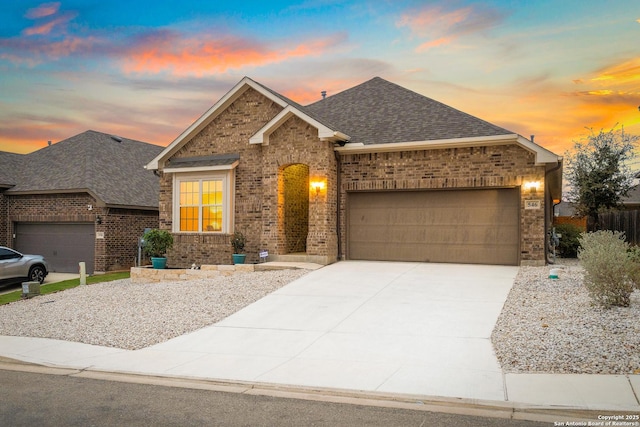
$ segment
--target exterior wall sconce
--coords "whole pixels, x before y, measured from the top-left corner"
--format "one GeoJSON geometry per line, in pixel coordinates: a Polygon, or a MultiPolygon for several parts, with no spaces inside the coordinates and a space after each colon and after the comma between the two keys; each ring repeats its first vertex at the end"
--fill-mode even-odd
{"type": "Polygon", "coordinates": [[[524,187],[526,189],[532,194],[535,194],[538,190],[540,186],[540,182],[538,181],[528,181],[530,182],[525,182],[524,187]]]}
{"type": "Polygon", "coordinates": [[[310,184],[311,189],[314,190],[315,190],[316,197],[319,196],[320,192],[325,189],[325,182],[323,181],[312,181],[310,184]]]}

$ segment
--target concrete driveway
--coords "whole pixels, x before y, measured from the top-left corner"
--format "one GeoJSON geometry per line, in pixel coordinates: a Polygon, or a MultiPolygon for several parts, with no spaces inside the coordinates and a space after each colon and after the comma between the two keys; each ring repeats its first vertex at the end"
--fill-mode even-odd
{"type": "Polygon", "coordinates": [[[518,271],[518,267],[474,265],[346,261],[327,266],[306,275],[216,324],[150,347],[134,351],[40,338],[0,337],[6,356],[28,361],[75,368],[156,375],[254,382],[375,392],[499,401],[506,400],[504,379],[490,341],[490,335],[518,271]]]}
{"type": "MultiPolygon", "coordinates": [[[[474,399],[505,400],[505,394],[502,373],[490,343],[490,335],[518,271],[518,267],[475,265],[345,261],[319,269],[282,288],[217,324],[134,353],[138,362],[136,370],[173,375],[409,394],[448,396],[474,399]]],[[[97,363],[102,368],[123,369],[117,355],[109,355],[107,364],[97,363]]],[[[127,354],[130,370],[133,354],[127,354]]]]}

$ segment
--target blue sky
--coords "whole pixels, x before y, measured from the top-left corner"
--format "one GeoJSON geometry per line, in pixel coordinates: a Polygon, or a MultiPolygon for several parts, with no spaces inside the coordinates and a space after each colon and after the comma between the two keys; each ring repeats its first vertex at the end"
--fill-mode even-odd
{"type": "Polygon", "coordinates": [[[166,146],[245,75],[303,104],[318,100],[323,89],[330,95],[378,76],[528,137],[535,133],[537,143],[561,154],[587,132],[586,127],[608,129],[619,123],[632,133],[640,135],[640,3],[636,0],[602,1],[350,1],[324,0],[252,2],[190,1],[72,1],[44,2],[19,0],[0,4],[0,150],[26,153],[90,129],[166,146]]]}

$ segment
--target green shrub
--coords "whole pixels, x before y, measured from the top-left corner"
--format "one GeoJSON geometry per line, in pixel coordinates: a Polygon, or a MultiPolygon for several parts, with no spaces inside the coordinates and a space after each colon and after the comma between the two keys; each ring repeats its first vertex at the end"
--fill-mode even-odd
{"type": "Polygon", "coordinates": [[[246,244],[246,238],[242,232],[238,231],[236,231],[233,235],[231,239],[231,244],[233,248],[233,253],[236,254],[240,254],[244,253],[244,248],[246,244]]]}
{"type": "Polygon", "coordinates": [[[580,246],[578,257],[584,269],[584,283],[593,302],[605,308],[616,306],[627,307],[630,303],[630,296],[634,289],[633,279],[635,275],[636,264],[629,255],[629,245],[624,239],[624,233],[602,230],[591,233],[582,233],[579,238],[580,246]]]}
{"type": "Polygon", "coordinates": [[[174,240],[172,235],[168,230],[152,229],[143,234],[144,243],[143,250],[145,254],[151,257],[164,257],[169,249],[173,247],[174,240]]]}
{"type": "Polygon", "coordinates": [[[577,257],[578,251],[580,244],[578,240],[582,231],[581,228],[573,224],[568,223],[555,226],[556,232],[557,234],[561,235],[557,249],[557,255],[558,255],[564,258],[573,258],[577,257]]]}

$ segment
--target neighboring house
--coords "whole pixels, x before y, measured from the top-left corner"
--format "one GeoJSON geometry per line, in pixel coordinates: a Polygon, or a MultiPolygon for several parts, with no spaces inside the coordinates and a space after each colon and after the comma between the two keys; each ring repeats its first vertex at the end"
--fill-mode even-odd
{"type": "Polygon", "coordinates": [[[231,263],[230,234],[237,230],[246,234],[248,261],[258,262],[259,251],[267,251],[271,260],[305,260],[326,264],[342,259],[505,264],[545,264],[546,231],[551,222],[552,200],[561,198],[562,158],[521,136],[389,82],[379,77],[304,107],[247,77],[243,79],[146,166],[161,175],[160,204],[160,226],[174,233],[175,245],[168,259],[172,266],[231,263]]]}
{"type": "Polygon", "coordinates": [[[158,227],[158,203],[159,181],[152,171],[145,170],[143,166],[160,153],[163,147],[93,131],[88,131],[25,155],[0,152],[0,245],[12,247],[22,252],[45,255],[53,272],[78,272],[78,262],[85,262],[88,273],[125,269],[134,265],[137,255],[137,242],[145,228],[158,227]]]}

